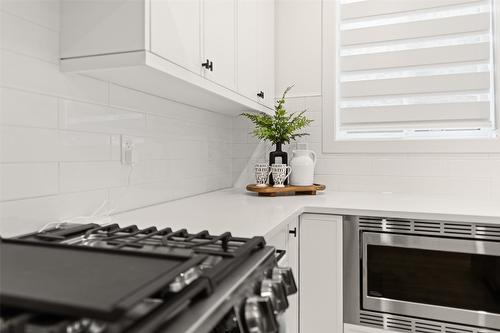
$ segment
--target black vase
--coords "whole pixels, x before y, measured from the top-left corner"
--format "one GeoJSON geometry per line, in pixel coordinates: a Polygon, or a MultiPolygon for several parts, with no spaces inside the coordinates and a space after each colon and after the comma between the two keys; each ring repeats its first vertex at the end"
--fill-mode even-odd
{"type": "MultiPolygon", "coordinates": [[[[270,152],[269,159],[269,165],[271,166],[276,163],[276,158],[281,158],[281,162],[277,162],[280,163],[288,165],[288,156],[287,152],[283,151],[282,150],[282,143],[276,143],[276,146],[275,151],[270,152]]],[[[272,176],[271,174],[269,181],[271,185],[274,185],[274,181],[272,176]]],[[[288,179],[286,179],[284,183],[286,186],[288,183],[288,179]]]]}

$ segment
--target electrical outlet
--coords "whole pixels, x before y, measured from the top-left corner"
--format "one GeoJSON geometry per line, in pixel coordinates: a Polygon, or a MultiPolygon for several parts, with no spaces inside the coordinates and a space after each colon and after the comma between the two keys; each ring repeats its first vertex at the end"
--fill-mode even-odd
{"type": "Polygon", "coordinates": [[[135,162],[136,157],[135,155],[135,151],[134,142],[131,136],[122,135],[121,138],[121,161],[123,165],[133,165],[135,162]]]}

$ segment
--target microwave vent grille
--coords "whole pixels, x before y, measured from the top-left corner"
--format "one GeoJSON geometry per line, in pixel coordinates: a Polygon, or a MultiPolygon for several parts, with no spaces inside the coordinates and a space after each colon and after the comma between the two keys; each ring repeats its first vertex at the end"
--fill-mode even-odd
{"type": "Polygon", "coordinates": [[[446,234],[453,236],[461,236],[472,237],[473,235],[473,228],[471,224],[448,223],[443,223],[443,233],[446,234]]]}
{"type": "Polygon", "coordinates": [[[395,218],[369,217],[359,217],[359,228],[362,230],[413,234],[436,235],[442,236],[464,238],[471,238],[500,240],[500,225],[493,225],[477,224],[454,222],[447,222],[420,220],[401,219],[395,218]]]}
{"type": "Polygon", "coordinates": [[[479,224],[475,226],[475,234],[477,238],[495,239],[500,240],[500,225],[496,226],[490,225],[481,225],[479,224]]]}
{"type": "Polygon", "coordinates": [[[360,217],[359,222],[360,227],[364,229],[373,230],[386,231],[401,232],[408,231],[406,232],[412,231],[411,220],[392,218],[384,218],[364,217],[360,217]]]}
{"type": "Polygon", "coordinates": [[[446,327],[445,329],[445,333],[474,333],[474,331],[469,329],[456,328],[450,327],[446,327]]]}
{"type": "Polygon", "coordinates": [[[383,226],[385,230],[396,231],[411,231],[411,222],[410,220],[398,219],[384,219],[383,222],[383,226]]]}
{"type": "Polygon", "coordinates": [[[383,316],[378,314],[366,313],[361,313],[360,316],[360,323],[367,325],[381,327],[383,327],[383,316]]]}
{"type": "Polygon", "coordinates": [[[382,230],[382,218],[370,217],[360,217],[359,220],[359,224],[360,228],[364,229],[373,230],[382,230]]]}
{"type": "Polygon", "coordinates": [[[426,221],[416,221],[418,220],[414,221],[413,222],[414,231],[420,233],[424,233],[437,234],[441,233],[441,224],[440,222],[426,221]]]}
{"type": "Polygon", "coordinates": [[[424,333],[432,333],[441,332],[442,330],[442,326],[438,324],[433,324],[416,321],[415,324],[415,332],[424,333]]]}
{"type": "Polygon", "coordinates": [[[395,331],[412,332],[412,325],[411,321],[403,318],[399,318],[391,316],[387,316],[378,314],[370,313],[360,313],[360,323],[370,326],[378,327],[395,331]]]}
{"type": "Polygon", "coordinates": [[[402,332],[421,333],[500,333],[500,331],[481,328],[476,328],[455,324],[451,324],[437,321],[433,321],[382,313],[361,310],[359,317],[359,324],[367,326],[376,327],[384,329],[402,332]]]}

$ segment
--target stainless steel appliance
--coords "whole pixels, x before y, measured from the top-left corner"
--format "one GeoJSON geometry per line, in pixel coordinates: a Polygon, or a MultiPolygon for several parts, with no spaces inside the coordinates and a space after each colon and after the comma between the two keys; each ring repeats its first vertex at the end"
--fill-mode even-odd
{"type": "Polygon", "coordinates": [[[458,333],[500,332],[500,225],[465,223],[373,217],[353,216],[344,218],[344,322],[349,323],[409,332],[435,332],[458,333]]]}
{"type": "Polygon", "coordinates": [[[280,331],[280,318],[288,306],[288,296],[298,291],[290,268],[278,267],[277,263],[282,253],[266,245],[262,237],[244,238],[234,237],[229,232],[214,236],[205,231],[190,234],[186,229],[176,230],[152,227],[141,229],[134,225],[124,227],[114,224],[102,226],[94,224],[62,224],[50,229],[11,239],[0,239],[0,300],[0,332],[105,333],[161,332],[166,333],[237,333],[241,332],[276,333],[280,331]]]}

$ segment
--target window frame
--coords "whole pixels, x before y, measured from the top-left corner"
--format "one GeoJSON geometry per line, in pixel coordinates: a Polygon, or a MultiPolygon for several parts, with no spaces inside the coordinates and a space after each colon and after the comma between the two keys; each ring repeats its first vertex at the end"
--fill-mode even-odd
{"type": "Polygon", "coordinates": [[[344,140],[336,140],[336,116],[337,112],[336,101],[337,82],[336,71],[338,58],[336,46],[337,30],[337,0],[322,0],[322,137],[322,149],[324,153],[500,153],[500,93],[499,89],[500,67],[500,5],[493,5],[493,17],[498,19],[493,19],[493,43],[495,94],[495,128],[496,138],[453,138],[427,139],[403,138],[344,140]]]}

